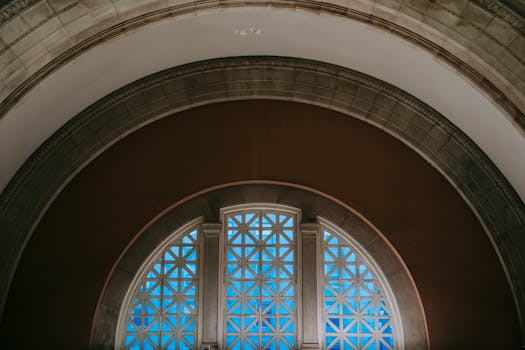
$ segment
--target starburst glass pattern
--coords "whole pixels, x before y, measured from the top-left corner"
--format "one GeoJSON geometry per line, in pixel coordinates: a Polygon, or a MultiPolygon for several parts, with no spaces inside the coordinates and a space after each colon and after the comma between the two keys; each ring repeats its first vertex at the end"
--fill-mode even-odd
{"type": "Polygon", "coordinates": [[[295,219],[293,215],[269,210],[249,210],[226,215],[225,264],[225,283],[226,295],[224,337],[226,349],[242,350],[259,349],[294,349],[296,341],[296,324],[297,320],[296,301],[297,278],[296,271],[296,238],[295,219]]]}
{"type": "Polygon", "coordinates": [[[325,349],[394,349],[393,327],[391,317],[391,311],[379,282],[374,273],[363,257],[336,234],[324,229],[322,246],[323,270],[323,295],[324,299],[323,318],[325,330],[325,349]]]}
{"type": "Polygon", "coordinates": [[[175,242],[168,245],[150,267],[140,282],[133,295],[125,332],[125,348],[138,350],[161,349],[173,350],[178,349],[195,349],[197,342],[198,282],[199,260],[199,233],[197,229],[193,229],[175,242]]]}

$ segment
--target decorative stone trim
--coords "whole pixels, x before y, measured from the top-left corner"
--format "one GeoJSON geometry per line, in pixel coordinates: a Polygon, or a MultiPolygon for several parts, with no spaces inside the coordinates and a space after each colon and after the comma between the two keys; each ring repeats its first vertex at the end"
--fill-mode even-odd
{"type": "MultiPolygon", "coordinates": [[[[412,96],[393,86],[358,72],[329,64],[306,60],[277,57],[237,57],[198,62],[163,71],[135,82],[107,96],[75,117],[50,138],[23,166],[0,197],[0,308],[4,306],[11,280],[26,243],[48,206],[73,177],[95,157],[123,137],[137,129],[164,116],[196,106],[214,102],[256,98],[279,99],[308,103],[338,111],[363,120],[382,129],[398,138],[421,154],[442,173],[466,200],[480,219],[500,256],[510,282],[522,321],[525,314],[525,261],[522,253],[525,249],[525,206],[504,177],[483,152],[464,134],[439,113],[412,96]]],[[[525,322],[521,322],[523,334],[525,340],[525,322]]]]}
{"type": "Polygon", "coordinates": [[[518,30],[523,34],[525,34],[525,19],[514,11],[503,4],[499,1],[487,0],[471,0],[481,7],[488,10],[496,16],[502,19],[511,25],[518,30]]]}
{"type": "MultiPolygon", "coordinates": [[[[346,6],[341,6],[334,0],[323,2],[308,0],[254,0],[247,3],[240,3],[236,0],[204,0],[165,7],[165,2],[153,0],[146,1],[143,7],[137,5],[134,11],[118,12],[115,1],[108,0],[106,5],[116,11],[114,16],[104,17],[104,23],[93,20],[93,25],[67,37],[69,43],[59,52],[37,51],[44,56],[45,60],[37,59],[39,67],[11,69],[19,73],[7,76],[0,91],[0,98],[4,98],[0,106],[0,118],[4,115],[24,96],[41,81],[75,57],[95,46],[120,34],[155,21],[208,9],[245,6],[258,6],[300,9],[344,17],[372,25],[403,38],[430,52],[457,70],[490,96],[508,115],[510,120],[519,128],[520,132],[525,133],[525,74],[523,56],[520,47],[525,48],[524,18],[496,0],[470,0],[469,4],[483,9],[493,17],[488,22],[500,19],[519,31],[518,37],[510,43],[502,43],[487,31],[487,24],[479,25],[472,23],[465,17],[468,11],[463,3],[462,13],[455,13],[437,2],[418,1],[417,5],[400,3],[394,12],[398,18],[412,17],[412,21],[419,21],[417,32],[406,24],[404,20],[391,20],[391,16],[379,11],[366,12],[352,6],[351,2],[346,6]],[[476,62],[476,67],[458,56],[457,47],[446,42],[456,42],[465,47],[471,55],[479,56],[487,65],[482,67],[476,62]],[[471,38],[468,33],[460,33],[461,27],[448,25],[446,18],[453,18],[452,22],[456,23],[464,22],[475,28],[479,35],[471,38]],[[426,31],[425,26],[430,26],[452,40],[436,40],[435,33],[426,31]],[[482,33],[489,42],[486,47],[478,40],[482,33]],[[428,13],[442,13],[442,18],[432,18],[428,13]],[[434,6],[430,12],[428,5],[434,6]],[[497,77],[495,71],[502,76],[497,77]]],[[[13,19],[26,9],[43,1],[25,0],[16,0],[4,7],[5,18],[13,19]]],[[[90,2],[77,1],[60,10],[56,15],[67,9],[73,11],[75,6],[95,8],[90,2]]],[[[377,4],[378,8],[388,6],[384,1],[370,0],[370,6],[377,4]]],[[[57,17],[52,15],[46,21],[57,17]]],[[[6,19],[0,25],[8,23],[6,19]]]]}
{"type": "Polygon", "coordinates": [[[1,8],[0,13],[0,25],[5,23],[15,16],[17,16],[20,12],[41,1],[42,0],[15,0],[8,3],[8,4],[1,8]]]}

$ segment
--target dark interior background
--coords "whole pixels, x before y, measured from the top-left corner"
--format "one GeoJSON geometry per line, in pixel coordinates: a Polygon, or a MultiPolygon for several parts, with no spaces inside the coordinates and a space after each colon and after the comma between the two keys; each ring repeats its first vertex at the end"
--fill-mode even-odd
{"type": "Polygon", "coordinates": [[[256,179],[281,181],[308,186],[337,198],[356,209],[380,229],[398,251],[412,273],[421,296],[428,323],[431,349],[519,349],[518,320],[509,286],[496,254],[476,217],[454,189],[431,165],[404,144],[375,127],[339,113],[304,104],[273,101],[244,101],[215,104],[196,108],[163,119],[143,128],[120,141],[87,166],[63,191],[48,210],[26,248],[15,276],[0,329],[0,349],[84,349],[88,347],[92,321],[100,292],[111,268],[130,239],[155,215],[174,202],[208,187],[236,181],[256,179]]]}

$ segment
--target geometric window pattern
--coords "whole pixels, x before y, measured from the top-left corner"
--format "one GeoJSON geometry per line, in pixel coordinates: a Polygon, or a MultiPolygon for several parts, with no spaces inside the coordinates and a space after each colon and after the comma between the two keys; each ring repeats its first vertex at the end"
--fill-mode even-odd
{"type": "Polygon", "coordinates": [[[197,342],[199,260],[199,233],[197,229],[193,229],[175,242],[168,245],[151,265],[135,290],[126,322],[124,343],[126,349],[148,350],[153,349],[195,349],[197,342]]]}
{"type": "Polygon", "coordinates": [[[230,213],[225,216],[226,221],[224,286],[225,290],[224,340],[226,349],[242,350],[259,349],[269,349],[276,350],[296,348],[297,304],[296,223],[292,214],[268,209],[256,209],[230,213]]]}
{"type": "Polygon", "coordinates": [[[325,349],[394,349],[394,341],[390,307],[387,301],[377,278],[363,258],[337,235],[324,228],[322,242],[323,290],[324,306],[322,314],[325,334],[325,349]]]}

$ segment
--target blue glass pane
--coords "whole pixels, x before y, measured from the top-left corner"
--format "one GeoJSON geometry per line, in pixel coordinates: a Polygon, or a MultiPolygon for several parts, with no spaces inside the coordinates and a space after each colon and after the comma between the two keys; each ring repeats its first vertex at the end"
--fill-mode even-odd
{"type": "Polygon", "coordinates": [[[326,347],[330,349],[343,348],[346,343],[348,348],[369,349],[393,349],[392,327],[385,300],[372,272],[362,258],[358,256],[346,242],[325,230],[323,236],[323,269],[325,284],[323,288],[325,304],[324,309],[325,329],[326,333],[325,338],[326,347]],[[361,322],[356,322],[356,317],[369,316],[363,318],[361,322]],[[344,297],[344,301],[341,305],[336,301],[344,297]],[[336,333],[342,338],[335,338],[336,333]],[[388,341],[382,339],[388,337],[388,341]]]}

